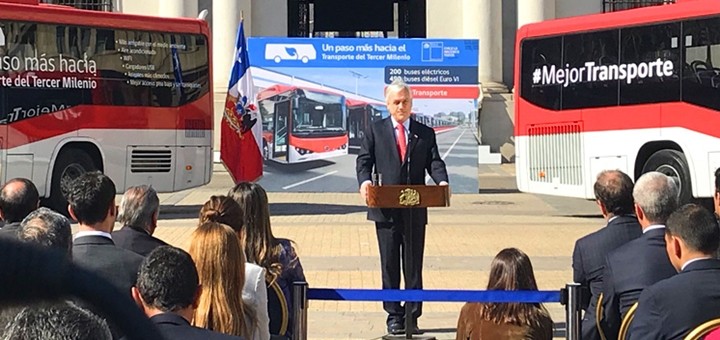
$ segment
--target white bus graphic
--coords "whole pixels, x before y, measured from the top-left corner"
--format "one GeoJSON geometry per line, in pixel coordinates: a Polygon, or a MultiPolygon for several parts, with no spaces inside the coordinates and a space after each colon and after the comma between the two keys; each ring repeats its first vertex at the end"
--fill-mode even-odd
{"type": "Polygon", "coordinates": [[[300,60],[304,63],[306,63],[310,60],[316,60],[316,51],[312,44],[267,44],[265,48],[265,60],[274,60],[277,64],[282,60],[300,60]]]}

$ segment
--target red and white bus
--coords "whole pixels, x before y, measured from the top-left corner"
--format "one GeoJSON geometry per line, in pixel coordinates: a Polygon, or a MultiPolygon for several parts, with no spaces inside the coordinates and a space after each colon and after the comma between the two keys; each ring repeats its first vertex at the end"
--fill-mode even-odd
{"type": "Polygon", "coordinates": [[[370,103],[365,101],[352,99],[347,99],[349,143],[349,147],[353,149],[359,149],[365,132],[369,127],[371,123],[385,118],[389,116],[389,113],[385,104],[381,102],[376,102],[370,103]]]}
{"type": "Polygon", "coordinates": [[[155,18],[115,13],[79,10],[70,7],[38,4],[37,0],[0,0],[0,181],[22,176],[31,179],[50,205],[62,211],[66,204],[61,193],[61,184],[89,170],[101,170],[112,178],[120,192],[133,185],[150,184],[159,192],[172,192],[209,183],[212,171],[212,130],[213,124],[209,28],[203,20],[155,18]]]}
{"type": "Polygon", "coordinates": [[[316,89],[285,85],[274,85],[258,93],[257,97],[263,125],[263,154],[265,159],[281,163],[295,163],[330,158],[348,154],[348,141],[346,99],[343,95],[316,89]]]}
{"type": "Polygon", "coordinates": [[[720,19],[720,0],[686,0],[673,4],[555,20],[522,26],[517,35],[515,70],[517,94],[515,102],[515,131],[517,184],[520,191],[594,199],[593,186],[597,174],[603,169],[619,169],[636,179],[645,172],[656,170],[674,177],[679,181],[682,201],[689,201],[693,197],[711,197],[714,190],[713,173],[720,165],[720,19]]]}

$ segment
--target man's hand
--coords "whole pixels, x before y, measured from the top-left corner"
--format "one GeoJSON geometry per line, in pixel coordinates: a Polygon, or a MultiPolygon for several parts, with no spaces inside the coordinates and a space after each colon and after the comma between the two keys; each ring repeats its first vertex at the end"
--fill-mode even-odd
{"type": "Polygon", "coordinates": [[[361,184],[360,188],[360,192],[361,196],[366,203],[367,201],[367,194],[368,188],[371,184],[371,181],[365,181],[361,184]]]}
{"type": "MultiPolygon", "coordinates": [[[[450,184],[446,181],[442,181],[437,185],[442,186],[447,186],[450,184]]],[[[448,187],[448,197],[451,197],[452,196],[451,189],[452,188],[448,187]]]]}

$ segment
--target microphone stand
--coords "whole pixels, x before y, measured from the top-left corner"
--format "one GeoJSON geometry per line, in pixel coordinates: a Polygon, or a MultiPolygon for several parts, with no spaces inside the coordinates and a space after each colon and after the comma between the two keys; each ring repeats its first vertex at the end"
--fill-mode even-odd
{"type": "MultiPolygon", "coordinates": [[[[415,268],[414,264],[413,249],[413,216],[414,208],[399,209],[402,216],[404,230],[403,255],[403,265],[402,265],[405,289],[407,288],[410,276],[409,268],[415,268]]],[[[413,307],[419,304],[418,302],[406,302],[404,306],[405,314],[405,337],[389,335],[382,338],[385,339],[393,340],[402,339],[429,340],[437,340],[432,336],[418,336],[413,334],[416,325],[416,321],[412,314],[413,307]]],[[[412,185],[411,174],[411,153],[417,139],[417,135],[409,133],[409,137],[406,159],[404,166],[406,171],[405,182],[406,185],[412,185]]]]}

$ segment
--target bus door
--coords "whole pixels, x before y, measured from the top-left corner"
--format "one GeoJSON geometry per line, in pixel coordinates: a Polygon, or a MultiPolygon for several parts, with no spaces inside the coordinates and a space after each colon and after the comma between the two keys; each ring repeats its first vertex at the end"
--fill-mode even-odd
{"type": "Polygon", "coordinates": [[[348,110],[349,112],[349,143],[351,147],[355,147],[360,146],[361,141],[363,137],[364,131],[366,127],[366,118],[364,106],[357,107],[353,107],[348,110]]]}
{"type": "Polygon", "coordinates": [[[274,137],[272,148],[272,159],[279,161],[287,161],[288,149],[289,118],[291,110],[292,100],[288,99],[274,103],[274,112],[275,112],[273,133],[274,137]]]}

